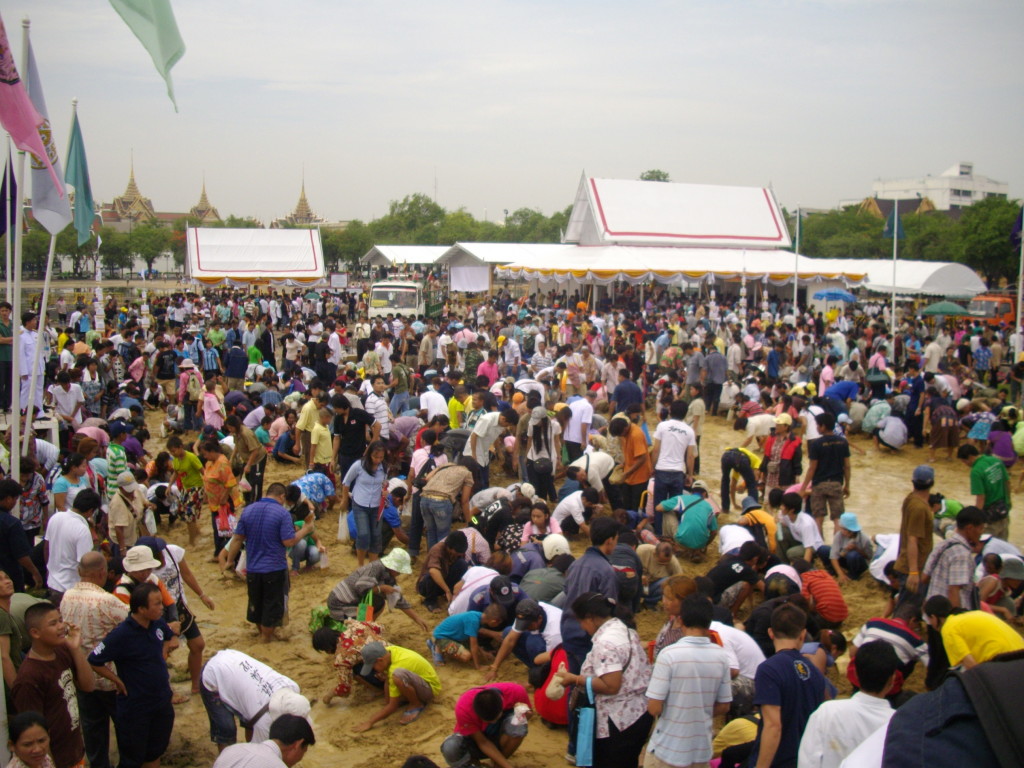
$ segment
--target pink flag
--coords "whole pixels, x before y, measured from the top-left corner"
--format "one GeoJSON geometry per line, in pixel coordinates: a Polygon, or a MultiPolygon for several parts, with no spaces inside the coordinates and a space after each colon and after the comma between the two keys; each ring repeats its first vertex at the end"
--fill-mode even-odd
{"type": "Polygon", "coordinates": [[[41,139],[38,127],[44,123],[44,119],[33,106],[19,76],[3,23],[0,17],[0,122],[18,148],[31,154],[47,168],[56,186],[62,188],[61,182],[54,169],[41,139]]]}

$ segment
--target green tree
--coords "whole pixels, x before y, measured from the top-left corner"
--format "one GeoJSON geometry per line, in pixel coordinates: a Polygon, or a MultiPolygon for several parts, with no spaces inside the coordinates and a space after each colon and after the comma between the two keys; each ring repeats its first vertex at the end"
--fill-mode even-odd
{"type": "Polygon", "coordinates": [[[81,276],[85,265],[94,258],[95,250],[95,239],[91,237],[82,246],[78,246],[78,235],[73,225],[69,225],[57,236],[56,253],[70,258],[72,263],[72,272],[75,277],[81,276]]]}
{"type": "Polygon", "coordinates": [[[369,228],[363,221],[356,219],[349,222],[343,230],[322,230],[321,235],[324,252],[325,261],[332,270],[356,270],[359,265],[359,259],[373,247],[375,240],[369,228]]]}
{"type": "Polygon", "coordinates": [[[133,253],[146,263],[147,271],[153,270],[156,259],[162,256],[172,247],[172,231],[154,222],[146,222],[132,230],[130,237],[130,247],[133,253]]]}
{"type": "Polygon", "coordinates": [[[443,219],[437,226],[435,232],[435,237],[432,244],[449,245],[458,242],[474,242],[479,241],[483,222],[479,222],[468,212],[463,207],[455,211],[446,213],[443,219]]]}
{"type": "Polygon", "coordinates": [[[391,201],[389,208],[389,212],[382,217],[369,223],[369,227],[374,236],[376,242],[391,244],[434,244],[438,242],[437,231],[445,216],[445,210],[428,196],[418,193],[406,197],[401,201],[391,201]]]}
{"type": "Polygon", "coordinates": [[[116,273],[120,275],[124,269],[132,267],[132,255],[129,249],[129,234],[119,232],[110,227],[102,227],[99,233],[102,242],[99,248],[99,252],[102,266],[108,273],[116,273]]]}
{"type": "Polygon", "coordinates": [[[924,213],[902,217],[902,221],[907,238],[899,244],[899,257],[912,260],[939,261],[958,261],[959,223],[943,212],[932,211],[924,213]]]}
{"type": "MultiPolygon", "coordinates": [[[[881,236],[884,222],[876,216],[859,210],[857,206],[848,206],[842,209],[806,215],[802,225],[801,252],[812,257],[835,258],[880,258],[886,255],[886,242],[881,236]]],[[[891,255],[891,241],[888,246],[891,255]]],[[[795,240],[795,229],[792,234],[795,240]]]]}
{"type": "Polygon", "coordinates": [[[1020,248],[1011,242],[1011,232],[1016,218],[1020,211],[1020,203],[1001,198],[990,197],[963,209],[959,223],[959,261],[984,275],[993,286],[1001,277],[1013,281],[1018,274],[1020,248]]]}
{"type": "Polygon", "coordinates": [[[652,169],[644,172],[640,175],[639,180],[646,181],[670,182],[670,177],[668,172],[658,169],[652,169]]]}

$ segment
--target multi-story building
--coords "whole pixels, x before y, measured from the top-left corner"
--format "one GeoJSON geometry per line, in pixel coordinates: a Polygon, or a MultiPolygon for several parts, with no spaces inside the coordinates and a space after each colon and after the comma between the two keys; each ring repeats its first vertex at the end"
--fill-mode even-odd
{"type": "Polygon", "coordinates": [[[972,162],[960,162],[937,176],[928,175],[923,177],[896,179],[878,179],[873,184],[873,196],[880,199],[899,200],[921,198],[928,198],[937,210],[946,211],[957,210],[989,197],[1007,198],[1008,194],[1008,184],[975,174],[972,162]]]}

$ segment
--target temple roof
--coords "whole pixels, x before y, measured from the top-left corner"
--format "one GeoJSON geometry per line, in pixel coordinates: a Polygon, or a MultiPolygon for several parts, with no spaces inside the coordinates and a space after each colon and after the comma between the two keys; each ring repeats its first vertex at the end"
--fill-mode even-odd
{"type": "Polygon", "coordinates": [[[198,219],[202,222],[213,221],[221,221],[218,210],[210,204],[208,198],[204,180],[202,187],[201,196],[198,203],[191,209],[189,216],[198,219]]]}
{"type": "Polygon", "coordinates": [[[151,200],[142,196],[134,176],[134,170],[132,162],[129,181],[124,194],[114,199],[111,204],[114,210],[120,218],[127,218],[136,219],[141,217],[153,218],[155,214],[151,200]]]}

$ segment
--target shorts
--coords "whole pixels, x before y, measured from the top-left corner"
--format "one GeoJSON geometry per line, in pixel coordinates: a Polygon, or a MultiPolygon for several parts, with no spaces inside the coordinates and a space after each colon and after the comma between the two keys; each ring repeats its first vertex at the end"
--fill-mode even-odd
{"type": "Polygon", "coordinates": [[[812,486],[809,502],[812,516],[816,518],[824,518],[827,512],[831,520],[836,521],[845,510],[843,491],[843,483],[836,481],[826,481],[812,486]]]}
{"type": "MultiPolygon", "coordinates": [[[[445,739],[440,750],[449,766],[453,768],[460,768],[487,758],[471,737],[458,734],[452,734],[445,739]]],[[[503,734],[511,738],[520,738],[525,737],[528,731],[528,724],[511,725],[512,710],[506,710],[499,720],[489,725],[484,731],[484,736],[495,745],[503,734]]]]}
{"type": "Polygon", "coordinates": [[[178,609],[178,617],[181,629],[180,633],[187,641],[201,637],[201,631],[194,616],[185,604],[179,602],[178,609]]]}
{"type": "Polygon", "coordinates": [[[266,573],[258,573],[248,572],[246,577],[248,594],[247,621],[263,627],[273,627],[280,626],[284,617],[287,576],[287,569],[266,573]]]}
{"type": "Polygon", "coordinates": [[[200,685],[200,695],[207,713],[210,725],[210,738],[213,743],[220,745],[234,745],[237,741],[237,730],[236,717],[239,721],[243,720],[241,714],[223,702],[218,693],[209,690],[201,680],[200,685]]]}
{"type": "MultiPolygon", "coordinates": [[[[662,760],[645,749],[642,755],[642,760],[641,765],[645,768],[681,768],[678,766],[673,765],[662,760]]],[[[706,762],[691,763],[685,768],[707,768],[709,764],[706,762]]]]}
{"type": "Polygon", "coordinates": [[[400,681],[405,685],[413,688],[417,696],[422,704],[428,704],[432,702],[434,698],[434,693],[432,688],[422,677],[415,673],[403,668],[395,668],[391,673],[393,679],[400,681]]]}
{"type": "Polygon", "coordinates": [[[177,399],[177,391],[178,381],[177,377],[172,379],[162,380],[157,380],[167,400],[175,403],[177,399]]]}
{"type": "Polygon", "coordinates": [[[457,659],[471,653],[468,647],[448,638],[436,638],[434,640],[436,647],[441,654],[449,658],[457,659]]]}

